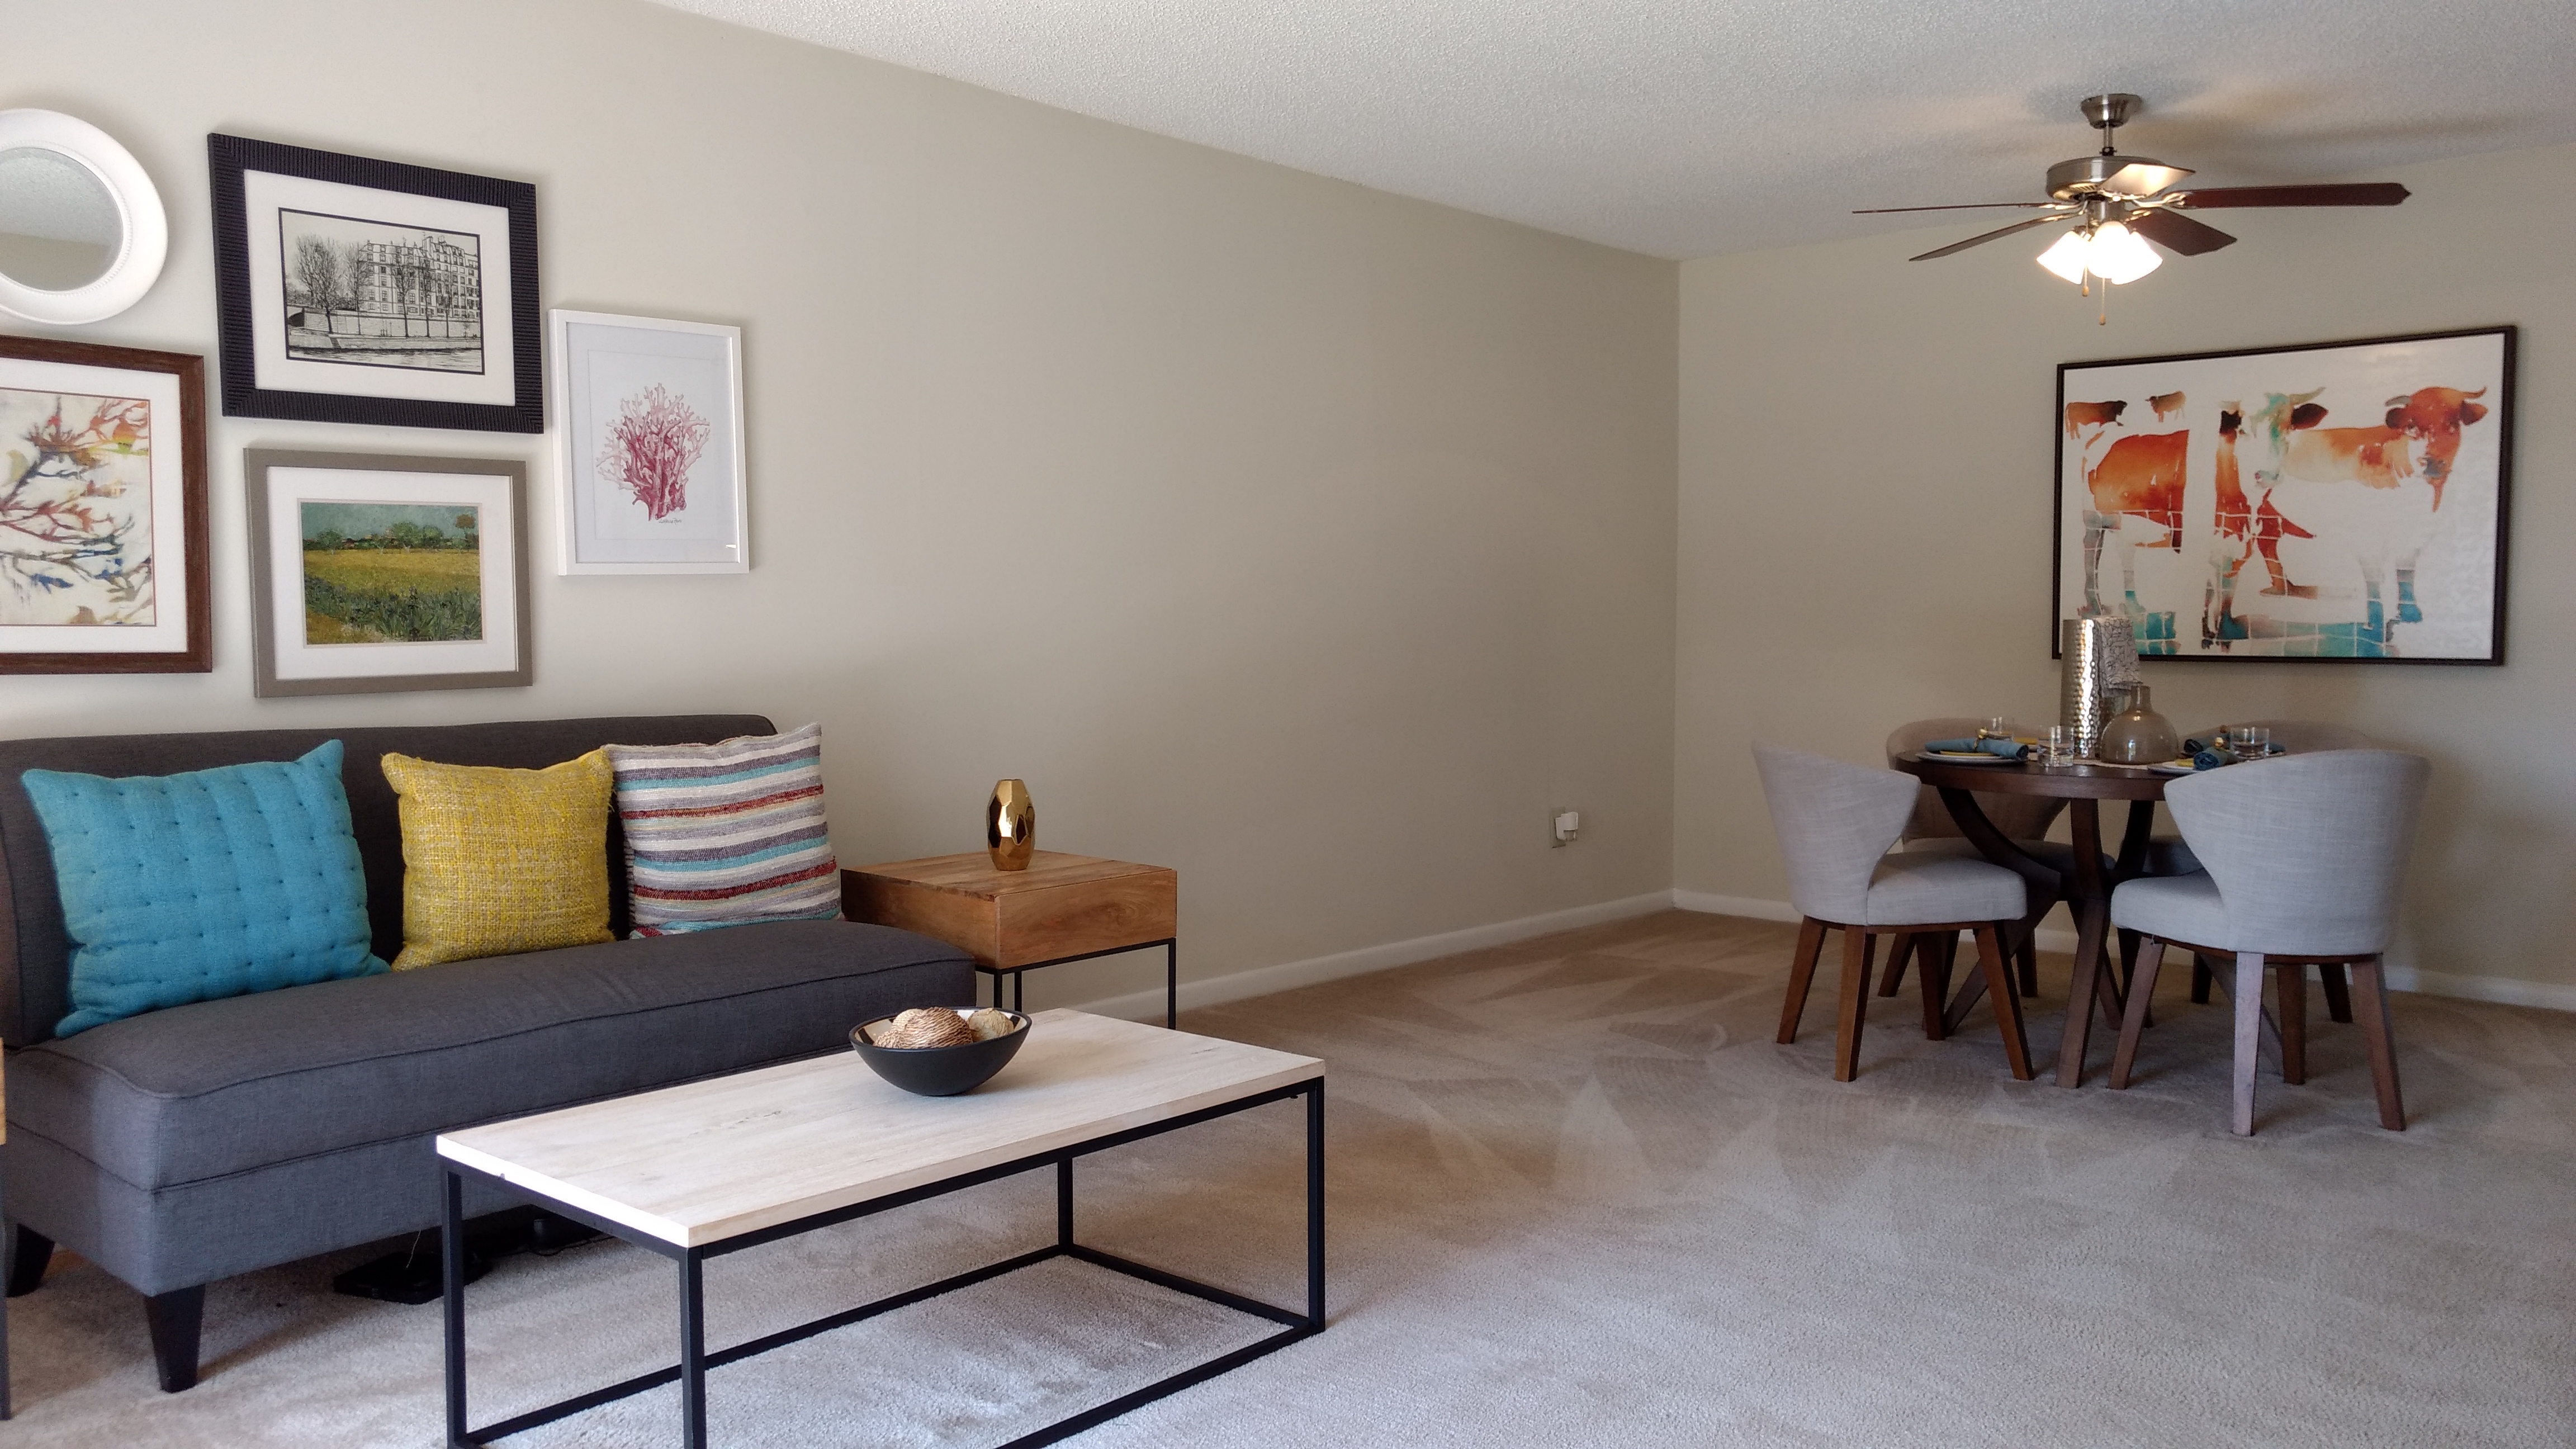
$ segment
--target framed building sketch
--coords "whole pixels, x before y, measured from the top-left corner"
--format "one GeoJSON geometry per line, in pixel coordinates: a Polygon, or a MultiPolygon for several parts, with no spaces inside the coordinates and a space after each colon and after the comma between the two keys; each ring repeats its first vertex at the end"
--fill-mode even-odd
{"type": "Polygon", "coordinates": [[[2192,355],[2062,364],[2058,373],[2053,645],[2063,618],[2127,616],[2143,657],[2499,664],[2503,661],[2516,329],[2498,328],[2192,355]]]}
{"type": "Polygon", "coordinates": [[[543,430],[534,186],[525,183],[214,134],[209,139],[225,415],[533,433],[543,430]]]}
{"type": "Polygon", "coordinates": [[[558,570],[565,574],[726,573],[749,569],[740,328],[557,309],[550,313],[560,512],[558,570]]]}
{"type": "Polygon", "coordinates": [[[208,672],[212,666],[203,359],[198,356],[39,339],[0,337],[0,673],[208,672]]]}
{"type": "Polygon", "coordinates": [[[254,693],[259,697],[525,685],[531,682],[528,561],[524,531],[525,465],[515,460],[393,456],[253,449],[245,451],[254,625],[254,693]]]}

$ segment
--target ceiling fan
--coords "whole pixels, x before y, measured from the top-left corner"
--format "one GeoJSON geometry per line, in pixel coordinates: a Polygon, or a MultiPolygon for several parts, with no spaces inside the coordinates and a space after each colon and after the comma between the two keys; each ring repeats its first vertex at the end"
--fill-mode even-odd
{"type": "Polygon", "coordinates": [[[1909,259],[1937,259],[2035,227],[2071,220],[2077,224],[2037,259],[2044,267],[2090,292],[2090,278],[2124,284],[2154,271],[2163,261],[2148,239],[2182,256],[2203,254],[2232,244],[2236,238],[2182,213],[2189,211],[2263,207],[2394,206],[2408,198],[2409,190],[2397,183],[2316,184],[2174,189],[2194,172],[2116,150],[2116,130],[2143,106],[2140,96],[2117,93],[2091,96],[2080,104],[2081,114],[2104,135],[2100,152],[2050,166],[2045,180],[2050,200],[1866,209],[1854,215],[1984,208],[2029,208],[2041,214],[1909,259]]]}

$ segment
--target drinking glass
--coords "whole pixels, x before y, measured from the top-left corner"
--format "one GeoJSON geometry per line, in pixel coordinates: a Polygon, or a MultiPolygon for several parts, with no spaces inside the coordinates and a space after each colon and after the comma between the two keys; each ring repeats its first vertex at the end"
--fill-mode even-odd
{"type": "Polygon", "coordinates": [[[2228,730],[2231,751],[2239,761],[2257,760],[2266,757],[2270,750],[2270,734],[2267,726],[2251,725],[2238,725],[2228,730]]]}
{"type": "Polygon", "coordinates": [[[2071,766],[2077,761],[2077,743],[2076,732],[2070,725],[2054,724],[2048,727],[2043,749],[2042,763],[2051,766],[2071,766]]]}
{"type": "Polygon", "coordinates": [[[2013,737],[2009,720],[2005,717],[1989,717],[1978,733],[1979,739],[2008,739],[2013,737]]]}

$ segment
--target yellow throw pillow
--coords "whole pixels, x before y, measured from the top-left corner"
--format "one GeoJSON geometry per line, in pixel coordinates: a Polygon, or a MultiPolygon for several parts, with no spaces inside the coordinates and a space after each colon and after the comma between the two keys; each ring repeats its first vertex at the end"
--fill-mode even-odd
{"type": "Polygon", "coordinates": [[[610,941],[606,832],[615,774],[603,749],[542,770],[439,764],[392,753],[382,756],[382,771],[398,796],[404,862],[404,946],[391,968],[397,971],[466,959],[610,941]]]}

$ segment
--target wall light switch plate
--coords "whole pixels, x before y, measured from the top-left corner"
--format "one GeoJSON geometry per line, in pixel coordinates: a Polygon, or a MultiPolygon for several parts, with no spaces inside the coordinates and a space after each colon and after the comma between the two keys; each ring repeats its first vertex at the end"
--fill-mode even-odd
{"type": "Polygon", "coordinates": [[[1578,838],[1582,819],[1578,811],[1570,810],[1552,811],[1552,847],[1562,847],[1573,842],[1578,838]]]}

